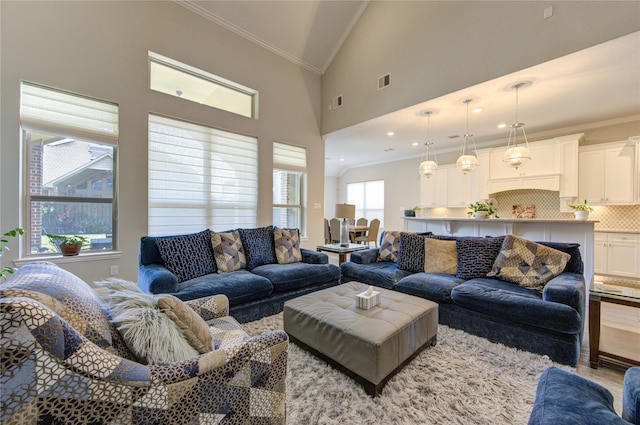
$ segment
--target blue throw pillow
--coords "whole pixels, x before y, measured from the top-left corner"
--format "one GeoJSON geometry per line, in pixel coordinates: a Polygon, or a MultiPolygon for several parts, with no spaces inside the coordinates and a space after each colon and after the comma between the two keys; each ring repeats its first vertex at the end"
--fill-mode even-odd
{"type": "Polygon", "coordinates": [[[397,265],[399,269],[412,272],[424,272],[425,266],[425,243],[424,241],[427,235],[421,235],[413,233],[406,233],[404,232],[400,234],[397,265]]]}
{"type": "Polygon", "coordinates": [[[458,267],[456,277],[467,280],[475,278],[485,277],[492,269],[495,260],[500,252],[505,236],[497,237],[459,237],[456,241],[456,248],[458,256],[458,267]]]}
{"type": "Polygon", "coordinates": [[[248,229],[239,229],[240,235],[247,259],[247,269],[250,270],[261,265],[277,263],[277,260],[274,245],[274,229],[272,225],[267,227],[248,229]]]}
{"type": "Polygon", "coordinates": [[[202,232],[191,234],[157,239],[156,244],[166,268],[173,273],[177,277],[179,282],[185,281],[216,272],[215,262],[211,242],[211,233],[208,229],[202,232]]]}

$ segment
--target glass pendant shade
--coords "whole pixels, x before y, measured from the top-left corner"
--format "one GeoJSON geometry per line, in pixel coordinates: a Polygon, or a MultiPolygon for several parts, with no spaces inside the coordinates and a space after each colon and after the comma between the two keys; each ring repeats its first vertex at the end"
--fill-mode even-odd
{"type": "Polygon", "coordinates": [[[460,170],[466,173],[471,171],[475,169],[479,164],[478,158],[473,155],[466,155],[466,154],[459,157],[456,162],[456,167],[460,170]]]}
{"type": "Polygon", "coordinates": [[[507,149],[503,156],[503,162],[509,166],[517,169],[531,159],[530,153],[528,147],[528,142],[524,128],[524,123],[518,122],[518,89],[527,84],[528,83],[519,83],[512,86],[516,91],[515,123],[511,125],[507,149]],[[522,132],[525,146],[518,146],[517,136],[519,128],[522,132]]]}
{"type": "Polygon", "coordinates": [[[426,161],[421,162],[420,167],[419,165],[420,174],[427,177],[433,175],[438,169],[438,164],[435,162],[430,160],[426,160],[426,161]]]}
{"type": "Polygon", "coordinates": [[[479,161],[477,157],[477,151],[475,155],[467,154],[466,150],[467,144],[470,140],[474,147],[474,152],[476,151],[475,144],[473,139],[473,135],[469,133],[469,104],[473,99],[467,99],[462,102],[465,103],[467,107],[467,130],[464,137],[461,147],[460,155],[456,162],[456,167],[465,173],[469,172],[473,170],[479,165],[479,161]]]}

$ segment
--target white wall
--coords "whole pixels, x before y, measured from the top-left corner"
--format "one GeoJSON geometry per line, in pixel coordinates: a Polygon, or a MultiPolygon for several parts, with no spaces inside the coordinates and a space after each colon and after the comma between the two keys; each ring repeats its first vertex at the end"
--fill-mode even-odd
{"type": "Polygon", "coordinates": [[[322,78],[322,105],[329,105],[335,96],[343,95],[343,106],[335,110],[322,109],[322,134],[326,134],[517,71],[596,45],[640,29],[640,8],[635,1],[371,1],[322,78]],[[383,90],[377,91],[377,78],[391,72],[391,85],[383,90]],[[553,5],[553,17],[544,20],[544,9],[553,5]]]}
{"type": "MultiPolygon", "coordinates": [[[[324,217],[328,219],[335,217],[335,204],[338,203],[338,178],[334,176],[325,176],[324,201],[324,217]]],[[[339,202],[345,202],[345,199],[343,199],[339,202]]]]}
{"type": "MultiPolygon", "coordinates": [[[[1,232],[25,224],[20,205],[22,180],[20,174],[19,84],[22,79],[114,102],[120,105],[120,139],[118,157],[119,196],[118,246],[122,253],[122,259],[73,262],[62,265],[89,282],[108,276],[110,264],[119,265],[120,276],[136,281],[140,237],[147,233],[147,119],[150,111],[256,137],[259,141],[259,226],[272,223],[272,144],[274,140],[306,147],[308,156],[308,204],[324,203],[324,144],[320,136],[320,77],[228,31],[172,2],[0,2],[1,18],[1,86],[0,178],[1,232]],[[257,121],[148,90],[148,49],[256,89],[260,92],[260,113],[257,121]]],[[[323,240],[323,209],[308,208],[309,247],[323,240]]],[[[10,251],[2,260],[8,266],[18,255],[18,246],[12,241],[10,251]]]]}

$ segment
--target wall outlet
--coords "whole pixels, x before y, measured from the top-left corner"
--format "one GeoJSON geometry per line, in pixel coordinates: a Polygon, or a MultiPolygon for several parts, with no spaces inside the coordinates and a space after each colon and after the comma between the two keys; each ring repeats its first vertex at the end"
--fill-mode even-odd
{"type": "Polygon", "coordinates": [[[110,268],[110,276],[114,276],[118,275],[119,271],[119,266],[117,265],[111,265],[110,268]]]}

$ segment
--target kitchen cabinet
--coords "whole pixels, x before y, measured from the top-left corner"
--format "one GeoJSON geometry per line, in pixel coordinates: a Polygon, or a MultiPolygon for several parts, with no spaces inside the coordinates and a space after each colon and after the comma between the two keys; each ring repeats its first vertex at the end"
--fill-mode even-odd
{"type": "Polygon", "coordinates": [[[437,207],[446,206],[448,198],[447,196],[448,186],[448,170],[444,167],[439,167],[438,171],[429,177],[421,176],[420,185],[421,189],[420,200],[421,206],[426,207],[437,207]]]}
{"type": "Polygon", "coordinates": [[[640,234],[626,233],[600,232],[595,232],[594,239],[594,273],[623,277],[636,278],[640,278],[640,234]]]}
{"type": "Polygon", "coordinates": [[[477,194],[477,183],[475,171],[464,173],[456,168],[455,165],[439,166],[439,170],[429,177],[421,176],[421,194],[420,198],[421,206],[426,207],[467,207],[471,202],[475,202],[477,194]]]}
{"type": "Polygon", "coordinates": [[[636,148],[635,144],[628,142],[617,142],[580,148],[579,159],[579,194],[578,199],[582,202],[586,199],[589,204],[596,205],[619,204],[631,204],[638,201],[633,197],[636,190],[637,180],[636,148]]]}
{"type": "Polygon", "coordinates": [[[493,149],[490,156],[490,175],[491,179],[511,179],[515,177],[540,176],[559,173],[560,169],[557,143],[552,140],[540,142],[529,143],[529,148],[531,159],[521,166],[516,169],[509,166],[503,162],[503,157],[506,147],[502,147],[493,149]]]}

